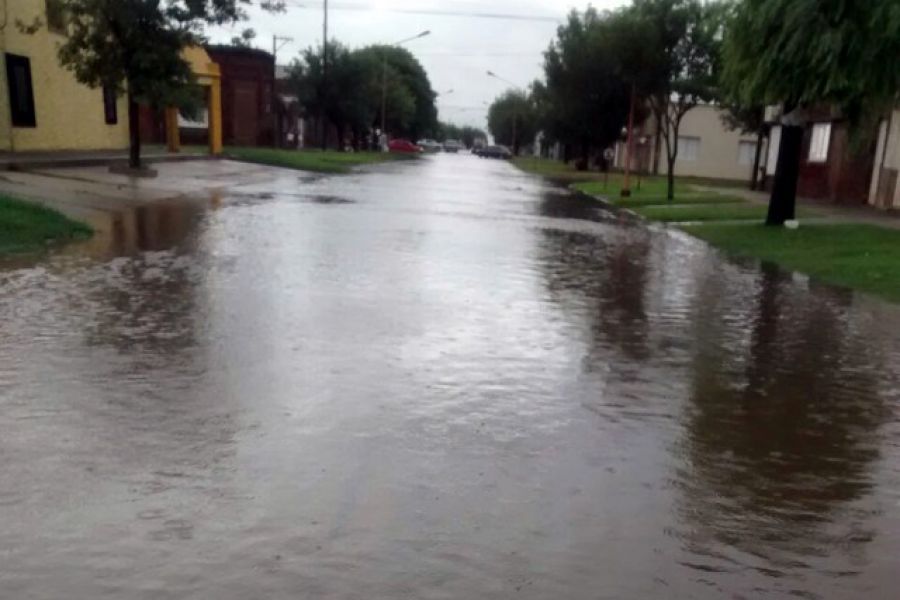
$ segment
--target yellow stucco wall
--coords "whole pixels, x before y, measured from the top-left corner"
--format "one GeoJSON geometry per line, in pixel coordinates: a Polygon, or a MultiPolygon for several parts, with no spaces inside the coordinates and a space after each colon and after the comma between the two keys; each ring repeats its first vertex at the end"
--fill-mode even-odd
{"type": "Polygon", "coordinates": [[[71,73],[60,66],[57,57],[57,48],[64,38],[60,35],[49,31],[46,25],[45,0],[13,0],[7,2],[8,14],[7,25],[0,35],[0,48],[3,52],[25,56],[31,60],[37,128],[12,127],[10,136],[4,134],[9,128],[9,111],[5,64],[0,65],[0,112],[0,150],[28,151],[33,150],[61,150],[120,149],[128,146],[127,105],[124,98],[118,98],[118,124],[110,125],[105,123],[102,91],[79,84],[71,73]],[[29,24],[37,17],[45,24],[33,35],[21,33],[15,25],[16,20],[29,24]]]}

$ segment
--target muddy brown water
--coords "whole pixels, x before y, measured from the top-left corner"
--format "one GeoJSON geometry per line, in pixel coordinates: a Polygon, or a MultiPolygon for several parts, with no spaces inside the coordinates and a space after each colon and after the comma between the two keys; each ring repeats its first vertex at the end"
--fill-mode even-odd
{"type": "Polygon", "coordinates": [[[896,599],[900,538],[899,307],[755,264],[729,262],[685,235],[636,225],[501,163],[464,156],[439,156],[311,182],[283,172],[266,184],[234,189],[212,199],[148,208],[130,215],[106,237],[47,256],[3,259],[0,281],[0,597],[12,599],[497,598],[775,598],[896,599]]]}

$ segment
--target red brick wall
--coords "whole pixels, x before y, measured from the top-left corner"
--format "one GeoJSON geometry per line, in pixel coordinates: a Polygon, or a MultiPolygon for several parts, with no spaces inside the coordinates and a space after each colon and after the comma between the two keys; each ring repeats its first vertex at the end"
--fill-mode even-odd
{"type": "Polygon", "coordinates": [[[827,200],[834,202],[848,204],[867,204],[868,190],[874,162],[874,144],[866,143],[855,146],[851,143],[848,126],[845,122],[833,122],[827,162],[823,163],[811,163],[807,160],[812,132],[811,126],[806,129],[801,159],[798,187],[798,196],[827,200]]]}
{"type": "Polygon", "coordinates": [[[222,75],[223,140],[226,145],[271,145],[273,141],[274,118],[273,107],[274,59],[270,53],[256,49],[237,48],[226,46],[211,46],[206,49],[210,56],[220,67],[222,75]]]}

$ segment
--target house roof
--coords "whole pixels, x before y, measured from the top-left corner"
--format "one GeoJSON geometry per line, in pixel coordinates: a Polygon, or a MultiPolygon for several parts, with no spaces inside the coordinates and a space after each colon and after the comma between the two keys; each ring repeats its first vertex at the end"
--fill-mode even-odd
{"type": "Polygon", "coordinates": [[[206,51],[218,54],[229,54],[237,56],[244,56],[271,60],[274,61],[274,57],[271,53],[261,49],[249,47],[245,47],[223,44],[205,45],[206,51]]]}

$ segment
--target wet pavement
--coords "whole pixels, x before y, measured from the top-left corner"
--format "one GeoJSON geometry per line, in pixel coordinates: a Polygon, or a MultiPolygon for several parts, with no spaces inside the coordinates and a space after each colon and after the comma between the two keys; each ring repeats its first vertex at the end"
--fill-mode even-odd
{"type": "Polygon", "coordinates": [[[731,263],[685,235],[632,223],[502,163],[465,156],[433,156],[419,162],[381,166],[346,177],[314,179],[292,171],[254,169],[249,177],[224,176],[220,163],[203,163],[172,197],[118,212],[93,241],[43,256],[0,259],[0,597],[13,599],[494,598],[774,598],[895,599],[900,535],[900,308],[754,263],[731,263]],[[212,192],[192,183],[205,179],[222,185],[212,192]]]}

